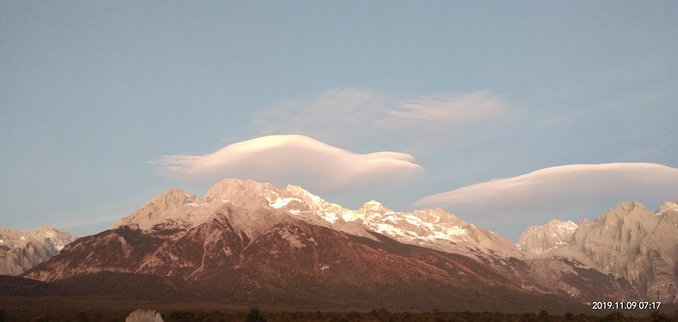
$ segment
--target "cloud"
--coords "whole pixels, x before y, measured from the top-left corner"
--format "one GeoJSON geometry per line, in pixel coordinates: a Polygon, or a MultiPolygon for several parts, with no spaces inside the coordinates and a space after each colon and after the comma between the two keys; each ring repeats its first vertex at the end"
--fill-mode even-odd
{"type": "Polygon", "coordinates": [[[464,95],[455,94],[413,98],[399,102],[397,109],[388,109],[384,110],[385,117],[377,121],[379,129],[413,129],[435,133],[455,131],[461,128],[480,122],[497,118],[506,115],[508,108],[498,98],[494,97],[487,92],[478,92],[464,95]]]}
{"type": "Polygon", "coordinates": [[[209,183],[214,183],[226,177],[232,177],[267,182],[280,186],[288,184],[296,184],[315,192],[329,192],[356,187],[373,186],[377,188],[400,183],[423,171],[422,167],[414,163],[411,155],[394,152],[380,152],[365,154],[353,153],[324,143],[302,135],[271,135],[231,144],[215,152],[204,155],[169,155],[149,162],[159,167],[160,173],[174,178],[209,183]]]}
{"type": "Polygon", "coordinates": [[[327,142],[336,142],[344,144],[352,144],[367,137],[371,140],[383,139],[393,141],[393,136],[417,135],[420,141],[428,141],[449,140],[471,126],[484,122],[495,121],[508,115],[508,107],[500,98],[485,91],[481,91],[467,94],[454,94],[418,96],[407,98],[390,98],[365,89],[333,89],[313,96],[302,98],[274,106],[261,113],[255,123],[258,130],[265,134],[298,133],[314,137],[327,142]]]}
{"type": "Polygon", "coordinates": [[[664,201],[671,201],[678,198],[678,169],[658,164],[646,163],[611,163],[609,164],[580,164],[551,167],[515,177],[484,182],[423,198],[412,204],[413,208],[432,207],[443,207],[450,211],[459,211],[481,217],[501,217],[509,215],[514,219],[522,217],[543,218],[545,214],[560,213],[561,219],[570,219],[574,217],[598,217],[601,213],[572,214],[571,211],[592,211],[614,207],[619,203],[636,200],[650,207],[657,207],[664,201]]]}
{"type": "Polygon", "coordinates": [[[255,123],[258,130],[266,134],[299,133],[323,140],[334,139],[348,135],[352,137],[366,135],[373,132],[374,121],[380,117],[387,103],[387,99],[368,90],[342,89],[325,91],[315,96],[301,98],[268,108],[260,114],[255,123]]]}

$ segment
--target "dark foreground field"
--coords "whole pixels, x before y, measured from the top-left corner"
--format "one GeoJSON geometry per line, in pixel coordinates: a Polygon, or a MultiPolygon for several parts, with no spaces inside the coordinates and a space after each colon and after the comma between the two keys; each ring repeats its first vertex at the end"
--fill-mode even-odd
{"type": "Polygon", "coordinates": [[[544,310],[538,313],[508,314],[489,312],[444,312],[436,310],[425,312],[390,311],[386,309],[377,309],[363,312],[351,311],[294,311],[273,307],[257,309],[218,303],[160,303],[133,299],[110,297],[97,297],[93,298],[83,297],[0,297],[0,321],[123,321],[130,312],[140,308],[153,309],[161,313],[165,321],[646,321],[678,321],[678,312],[675,307],[653,312],[620,311],[593,311],[589,314],[576,314],[554,315],[544,310]]]}

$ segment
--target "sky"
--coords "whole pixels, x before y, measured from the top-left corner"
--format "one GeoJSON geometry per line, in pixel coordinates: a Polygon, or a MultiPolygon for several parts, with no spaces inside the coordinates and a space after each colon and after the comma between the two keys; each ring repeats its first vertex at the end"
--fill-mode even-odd
{"type": "Polygon", "coordinates": [[[80,236],[101,232],[155,196],[175,187],[200,196],[213,184],[228,176],[269,182],[280,188],[292,183],[352,210],[373,199],[396,211],[441,207],[467,222],[489,229],[514,242],[528,226],[544,224],[551,219],[572,220],[593,219],[622,202],[638,201],[654,212],[665,202],[678,199],[678,9],[676,1],[135,1],[0,1],[0,226],[31,231],[47,224],[80,236]]]}

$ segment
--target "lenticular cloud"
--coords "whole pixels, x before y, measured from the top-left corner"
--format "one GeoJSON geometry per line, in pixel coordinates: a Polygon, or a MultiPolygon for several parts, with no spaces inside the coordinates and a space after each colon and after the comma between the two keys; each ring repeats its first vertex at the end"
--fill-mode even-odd
{"type": "MultiPolygon", "coordinates": [[[[594,208],[598,205],[607,208],[613,207],[622,202],[637,200],[651,205],[678,199],[678,169],[658,164],[646,163],[612,163],[608,164],[581,164],[552,167],[515,177],[489,181],[426,197],[415,202],[411,207],[441,207],[454,211],[478,215],[503,215],[524,216],[562,209],[574,208],[581,209],[583,205],[594,208]]],[[[587,216],[600,214],[583,214],[587,216]]]]}
{"type": "Polygon", "coordinates": [[[295,184],[320,191],[330,192],[356,186],[370,186],[391,185],[408,179],[422,171],[422,167],[414,163],[411,155],[394,152],[380,152],[365,154],[358,154],[332,146],[302,135],[271,135],[231,144],[213,153],[202,155],[169,155],[149,162],[158,166],[160,173],[172,177],[210,183],[229,177],[269,182],[278,185],[295,184]]]}
{"type": "Polygon", "coordinates": [[[486,91],[482,91],[464,94],[450,94],[421,96],[406,98],[388,97],[369,90],[339,88],[320,93],[312,97],[303,97],[293,101],[271,107],[260,115],[256,122],[256,128],[266,134],[281,133],[303,133],[328,142],[343,142],[347,144],[353,144],[373,134],[373,140],[383,136],[392,139],[392,135],[402,135],[406,139],[413,135],[417,137],[416,141],[437,142],[443,137],[445,141],[476,124],[489,121],[496,122],[508,115],[509,108],[500,97],[486,91]]]}

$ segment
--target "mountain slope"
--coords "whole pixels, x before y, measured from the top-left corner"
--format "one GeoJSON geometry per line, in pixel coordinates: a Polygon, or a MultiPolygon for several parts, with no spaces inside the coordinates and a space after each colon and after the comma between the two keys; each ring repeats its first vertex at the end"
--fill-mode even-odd
{"type": "Polygon", "coordinates": [[[617,207],[606,212],[594,221],[582,220],[578,226],[557,221],[552,221],[543,226],[531,227],[519,238],[518,246],[531,258],[566,258],[580,262],[587,266],[614,277],[630,281],[633,290],[639,298],[670,303],[678,303],[676,284],[678,280],[678,221],[678,202],[667,202],[654,214],[638,202],[621,204],[617,207]]]}
{"type": "Polygon", "coordinates": [[[528,227],[524,233],[519,238],[516,246],[531,257],[542,257],[547,256],[553,251],[559,248],[569,246],[571,243],[574,233],[577,229],[578,225],[570,221],[564,221],[553,219],[546,224],[541,226],[534,226],[528,227]]]}
{"type": "Polygon", "coordinates": [[[352,235],[288,216],[277,223],[260,232],[250,240],[242,238],[224,216],[192,228],[174,237],[125,227],[82,238],[69,246],[58,256],[29,271],[24,276],[49,282],[55,293],[75,295],[72,288],[85,295],[101,294],[167,300],[225,301],[229,303],[269,305],[306,309],[329,308],[370,309],[376,307],[427,310],[434,308],[452,310],[483,310],[521,312],[533,310],[537,307],[554,307],[553,311],[582,309],[575,301],[525,290],[485,264],[468,257],[401,243],[385,236],[375,233],[369,238],[352,235]],[[150,288],[157,287],[158,291],[146,290],[141,294],[134,287],[135,283],[150,288]],[[171,285],[179,285],[174,292],[171,285]],[[130,284],[131,277],[138,281],[130,284]]]}
{"type": "Polygon", "coordinates": [[[638,202],[620,204],[617,208],[608,211],[594,221],[582,221],[579,228],[573,236],[573,249],[584,255],[594,266],[604,272],[609,272],[617,276],[629,279],[642,295],[646,295],[648,299],[674,303],[678,302],[676,286],[678,279],[678,272],[675,265],[678,260],[678,204],[671,202],[664,203],[660,210],[655,213],[649,211],[638,202]]]}
{"type": "Polygon", "coordinates": [[[278,189],[269,184],[235,179],[226,179],[210,188],[202,200],[178,189],[173,189],[157,197],[130,215],[117,222],[112,229],[135,224],[142,230],[164,227],[175,227],[179,229],[186,229],[211,220],[215,213],[260,212],[265,210],[265,216],[232,216],[230,219],[237,230],[250,237],[270,224],[276,222],[285,215],[293,215],[309,223],[334,229],[354,235],[374,239],[367,231],[379,232],[404,243],[412,244],[454,253],[462,253],[468,256],[480,256],[495,255],[501,257],[524,257],[519,249],[507,240],[483,228],[466,223],[439,208],[416,211],[409,213],[395,212],[374,201],[370,201],[357,210],[350,210],[324,200],[297,186],[290,185],[285,189],[278,189]]]}
{"type": "MultiPolygon", "coordinates": [[[[295,307],[360,308],[388,307],[430,309],[480,309],[512,311],[529,310],[530,303],[554,304],[564,299],[554,296],[560,291],[548,288],[548,283],[529,281],[530,269],[521,259],[522,255],[516,247],[491,232],[466,223],[439,209],[406,213],[394,212],[373,201],[356,210],[349,210],[323,200],[294,185],[279,190],[269,184],[229,179],[212,186],[202,200],[175,188],[155,198],[102,233],[82,238],[64,248],[61,254],[30,270],[22,276],[48,282],[59,290],[77,280],[77,289],[83,292],[112,292],[119,296],[121,291],[116,285],[129,285],[125,276],[155,276],[159,289],[171,289],[171,285],[180,285],[174,297],[249,303],[265,303],[295,307]]],[[[576,306],[576,301],[567,299],[566,304],[576,306]]]]}
{"type": "Polygon", "coordinates": [[[32,231],[11,230],[7,228],[0,228],[0,275],[18,275],[38,264],[57,254],[66,245],[76,239],[66,232],[62,232],[50,227],[43,227],[32,231]]]}
{"type": "MultiPolygon", "coordinates": [[[[64,248],[61,254],[26,272],[23,276],[57,285],[68,285],[69,281],[77,281],[79,289],[121,294],[116,285],[129,285],[125,276],[152,276],[166,298],[254,303],[294,307],[359,308],[390,307],[401,309],[425,309],[526,311],[542,308],[528,303],[550,304],[549,310],[596,300],[643,299],[647,296],[625,278],[596,269],[589,261],[563,256],[525,256],[518,247],[489,231],[464,222],[440,209],[428,209],[406,213],[393,211],[372,200],[355,211],[328,202],[296,186],[278,189],[267,183],[227,179],[210,188],[202,199],[177,189],[170,190],[152,200],[102,233],[80,239],[64,248]],[[111,286],[97,289],[96,282],[111,286]]],[[[556,245],[575,238],[567,229],[556,245]]],[[[548,248],[552,243],[525,243],[548,248]]],[[[127,296],[135,296],[133,290],[127,296]]]]}

